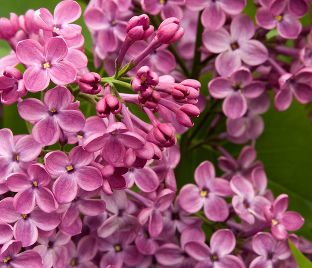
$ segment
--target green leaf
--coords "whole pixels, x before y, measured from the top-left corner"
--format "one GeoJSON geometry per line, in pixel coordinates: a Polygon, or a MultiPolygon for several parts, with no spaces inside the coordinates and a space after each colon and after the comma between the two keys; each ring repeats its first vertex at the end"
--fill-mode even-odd
{"type": "Polygon", "coordinates": [[[304,106],[294,101],[291,107],[287,111],[281,112],[277,112],[273,106],[270,109],[263,117],[265,126],[264,132],[256,142],[256,149],[258,153],[258,159],[262,161],[266,172],[268,176],[268,188],[272,189],[275,196],[285,192],[289,197],[289,210],[298,211],[305,219],[305,225],[297,232],[312,241],[312,197],[311,193],[312,183],[311,166],[312,168],[312,125],[305,112],[304,106]]]}
{"type": "Polygon", "coordinates": [[[299,267],[300,268],[312,268],[312,262],[309,261],[295,246],[290,240],[288,240],[290,248],[294,256],[299,267]]]}

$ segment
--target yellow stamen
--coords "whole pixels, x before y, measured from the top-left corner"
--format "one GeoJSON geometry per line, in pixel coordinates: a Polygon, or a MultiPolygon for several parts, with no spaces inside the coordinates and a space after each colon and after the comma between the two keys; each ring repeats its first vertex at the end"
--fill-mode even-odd
{"type": "Polygon", "coordinates": [[[76,258],[73,258],[71,261],[71,265],[73,266],[77,266],[77,262],[76,258]]]}
{"type": "Polygon", "coordinates": [[[274,219],[272,219],[272,223],[274,226],[278,224],[278,221],[274,219]]]}
{"type": "Polygon", "coordinates": [[[3,261],[4,263],[8,263],[11,259],[11,257],[10,256],[6,257],[3,261]]]}
{"type": "Polygon", "coordinates": [[[72,165],[68,165],[67,167],[66,165],[66,170],[68,171],[72,171],[74,169],[72,165]]]}
{"type": "Polygon", "coordinates": [[[232,50],[234,50],[238,49],[238,44],[236,43],[232,43],[231,46],[232,50]]]}
{"type": "Polygon", "coordinates": [[[146,83],[144,82],[148,79],[143,75],[141,77],[141,82],[142,80],[141,84],[146,83]]]}
{"type": "Polygon", "coordinates": [[[16,155],[15,159],[16,157],[16,161],[19,161],[19,155],[16,155]]]}
{"type": "Polygon", "coordinates": [[[113,131],[112,130],[111,135],[116,135],[116,133],[117,132],[113,131]]]}
{"type": "Polygon", "coordinates": [[[120,252],[121,250],[121,246],[119,245],[115,245],[115,247],[114,247],[116,252],[120,252]]]}
{"type": "Polygon", "coordinates": [[[54,27],[54,31],[59,31],[61,29],[59,27],[55,26],[54,27]]]}
{"type": "Polygon", "coordinates": [[[281,21],[282,20],[282,16],[280,15],[274,17],[277,21],[281,21]]]}
{"type": "Polygon", "coordinates": [[[84,137],[82,135],[78,134],[77,133],[77,138],[82,139],[84,137]]]}
{"type": "Polygon", "coordinates": [[[50,62],[46,62],[44,63],[43,64],[43,68],[46,69],[51,67],[50,64],[50,62]]]}
{"type": "Polygon", "coordinates": [[[27,218],[27,214],[21,214],[22,218],[25,219],[27,218]]]}
{"type": "Polygon", "coordinates": [[[118,23],[116,21],[112,21],[111,23],[112,25],[116,25],[118,23]]]}
{"type": "Polygon", "coordinates": [[[211,256],[211,258],[213,261],[217,261],[218,260],[218,256],[214,254],[214,255],[211,256]]]}
{"type": "Polygon", "coordinates": [[[33,185],[36,187],[38,187],[38,182],[37,181],[33,181],[33,185]]]}
{"type": "Polygon", "coordinates": [[[160,5],[161,4],[165,4],[166,0],[159,0],[160,5]]]}
{"type": "Polygon", "coordinates": [[[202,197],[206,197],[208,192],[206,190],[202,190],[200,193],[201,198],[202,197]]]}

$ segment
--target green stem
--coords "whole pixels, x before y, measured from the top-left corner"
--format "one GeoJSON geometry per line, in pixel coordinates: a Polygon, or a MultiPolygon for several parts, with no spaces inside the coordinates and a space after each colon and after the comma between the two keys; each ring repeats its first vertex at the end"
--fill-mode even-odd
{"type": "Polygon", "coordinates": [[[114,78],[109,77],[105,77],[101,79],[102,84],[103,83],[107,83],[111,85],[119,86],[124,87],[130,90],[132,90],[131,84],[120,80],[118,80],[114,78]]]}
{"type": "Polygon", "coordinates": [[[191,78],[198,79],[201,70],[200,65],[201,53],[200,49],[199,49],[202,43],[202,39],[203,27],[201,23],[201,20],[202,10],[198,15],[197,30],[195,46],[194,53],[194,58],[192,67],[191,78]]]}
{"type": "Polygon", "coordinates": [[[82,99],[88,102],[93,106],[96,107],[97,102],[95,98],[97,97],[83,93],[79,92],[79,95],[78,93],[77,97],[82,99]]]}

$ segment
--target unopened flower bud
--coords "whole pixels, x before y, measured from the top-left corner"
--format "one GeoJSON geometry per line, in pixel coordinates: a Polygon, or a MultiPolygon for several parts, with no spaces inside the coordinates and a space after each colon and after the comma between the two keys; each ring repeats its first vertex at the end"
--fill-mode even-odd
{"type": "Polygon", "coordinates": [[[153,130],[153,134],[156,140],[161,146],[165,147],[169,147],[175,144],[176,144],[176,140],[174,128],[171,126],[165,123],[159,123],[153,130]]]}
{"type": "Polygon", "coordinates": [[[90,73],[86,73],[81,76],[78,82],[78,86],[79,86],[82,92],[89,94],[98,94],[101,90],[102,88],[100,84],[101,80],[101,78],[99,74],[94,72],[88,72],[90,73]]]}
{"type": "Polygon", "coordinates": [[[144,104],[144,106],[148,108],[153,110],[157,108],[159,100],[160,100],[160,96],[159,92],[156,91],[149,87],[148,89],[140,93],[138,99],[140,103],[144,104]]]}
{"type": "Polygon", "coordinates": [[[172,96],[177,102],[184,102],[186,101],[188,96],[190,92],[190,90],[186,87],[180,84],[176,84],[173,86],[172,93],[171,92],[172,96]]]}
{"type": "Polygon", "coordinates": [[[201,83],[199,81],[192,79],[187,79],[183,81],[180,84],[184,86],[189,89],[189,94],[187,97],[187,102],[190,103],[195,104],[197,103],[200,92],[201,83]]]}
{"type": "Polygon", "coordinates": [[[182,37],[184,33],[184,29],[180,26],[180,21],[179,19],[174,17],[170,17],[170,18],[165,19],[160,25],[156,33],[158,40],[163,44],[170,44],[177,41],[182,37]]]}
{"type": "Polygon", "coordinates": [[[193,117],[198,117],[200,113],[200,111],[197,106],[190,104],[185,104],[179,109],[182,111],[188,115],[188,116],[193,117]]]}
{"type": "Polygon", "coordinates": [[[4,71],[3,70],[3,75],[9,78],[11,78],[19,80],[23,78],[23,76],[19,70],[13,67],[6,67],[4,71]]]}
{"type": "Polygon", "coordinates": [[[19,28],[19,20],[18,16],[14,13],[10,13],[10,19],[4,18],[0,18],[0,38],[6,40],[8,40],[15,36],[15,35],[19,28]]]}
{"type": "Polygon", "coordinates": [[[150,25],[149,24],[149,17],[145,14],[143,14],[139,16],[135,16],[130,19],[127,25],[126,31],[129,37],[134,40],[142,40],[148,38],[154,31],[154,27],[150,25]]]}
{"type": "Polygon", "coordinates": [[[132,86],[133,90],[138,91],[143,91],[147,89],[147,88],[151,86],[155,86],[158,84],[159,80],[157,73],[150,70],[150,67],[146,66],[142,66],[137,72],[136,76],[133,80],[132,82],[132,86]]]}
{"type": "Polygon", "coordinates": [[[120,101],[114,96],[110,94],[106,94],[97,104],[96,107],[97,115],[100,117],[107,117],[110,113],[117,114],[121,111],[122,106],[120,101]]]}
{"type": "Polygon", "coordinates": [[[194,124],[191,120],[189,116],[184,112],[180,109],[176,112],[176,119],[178,123],[186,127],[188,127],[188,128],[193,126],[194,124]]]}

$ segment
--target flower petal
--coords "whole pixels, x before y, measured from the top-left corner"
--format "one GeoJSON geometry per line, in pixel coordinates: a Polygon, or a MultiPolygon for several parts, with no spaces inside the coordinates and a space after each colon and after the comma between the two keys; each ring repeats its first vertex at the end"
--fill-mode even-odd
{"type": "Polygon", "coordinates": [[[54,118],[55,117],[49,116],[44,119],[41,120],[35,124],[32,130],[32,134],[35,140],[43,145],[50,145],[54,144],[59,140],[60,134],[60,129],[54,118]]]}
{"type": "Polygon", "coordinates": [[[75,68],[69,63],[65,61],[62,61],[60,62],[55,63],[51,66],[52,67],[47,69],[49,74],[49,76],[54,83],[58,85],[65,85],[74,82],[76,78],[77,73],[75,68]]]}
{"type": "Polygon", "coordinates": [[[225,98],[222,108],[225,115],[232,119],[236,119],[241,117],[246,113],[247,109],[247,102],[244,96],[239,92],[235,92],[229,96],[225,98]]]}
{"type": "Polygon", "coordinates": [[[230,253],[234,250],[236,242],[235,236],[234,236],[233,232],[228,229],[222,229],[217,231],[211,236],[210,243],[211,251],[218,254],[218,256],[222,256],[226,255],[230,253]]]}
{"type": "Polygon", "coordinates": [[[80,6],[77,2],[73,1],[63,1],[56,5],[56,6],[54,10],[54,19],[56,24],[70,23],[76,21],[81,15],[81,10],[80,6]]]}
{"type": "Polygon", "coordinates": [[[66,174],[65,174],[61,176],[54,182],[53,187],[53,192],[57,201],[60,203],[67,203],[72,201],[77,195],[78,187],[76,182],[72,175],[70,176],[66,174]]]}
{"type": "Polygon", "coordinates": [[[18,104],[18,111],[20,115],[24,120],[31,121],[38,121],[44,118],[47,114],[48,110],[46,106],[40,101],[37,99],[32,98],[28,98],[19,103],[18,104]]]}
{"type": "Polygon", "coordinates": [[[226,16],[223,10],[218,3],[211,1],[212,2],[208,2],[208,7],[205,8],[202,14],[201,19],[202,24],[207,30],[214,31],[219,29],[224,25],[226,18],[226,16]]]}
{"type": "Polygon", "coordinates": [[[32,245],[37,241],[38,235],[38,230],[36,226],[32,221],[28,219],[24,220],[25,219],[19,219],[14,226],[14,230],[13,231],[15,239],[22,242],[22,246],[25,247],[31,246],[32,245]]]}
{"type": "Polygon", "coordinates": [[[24,64],[27,65],[32,66],[36,65],[42,67],[41,65],[44,61],[43,48],[36,40],[31,39],[27,39],[19,42],[18,43],[16,47],[16,55],[19,60],[24,64]]]}
{"type": "Polygon", "coordinates": [[[231,37],[230,36],[228,32],[223,28],[220,29],[216,31],[211,31],[205,30],[203,33],[203,38],[202,36],[204,46],[211,52],[214,53],[220,53],[225,51],[230,48],[231,37]]]}
{"type": "Polygon", "coordinates": [[[13,203],[16,211],[20,212],[22,214],[27,214],[31,212],[34,209],[35,205],[35,197],[34,192],[32,188],[25,190],[16,194],[14,197],[14,201],[13,203]]]}
{"type": "Polygon", "coordinates": [[[30,91],[31,92],[36,92],[41,91],[47,88],[50,82],[50,78],[47,71],[40,66],[41,67],[34,67],[30,66],[32,67],[27,68],[25,72],[24,73],[24,81],[26,89],[30,91]]]}
{"type": "Polygon", "coordinates": [[[182,208],[189,213],[195,213],[199,211],[202,207],[204,204],[204,200],[205,199],[200,196],[200,189],[194,185],[192,184],[188,184],[183,186],[180,192],[179,197],[179,203],[182,208]]]}
{"type": "Polygon", "coordinates": [[[101,174],[97,168],[89,166],[83,166],[85,167],[81,167],[76,171],[77,175],[77,182],[79,186],[80,187],[84,190],[88,191],[92,191],[100,187],[103,183],[102,175],[101,174]]]}
{"type": "Polygon", "coordinates": [[[222,221],[226,220],[229,214],[229,210],[228,205],[224,199],[215,195],[211,194],[205,201],[204,206],[204,212],[206,216],[209,220],[217,222],[218,221],[222,222],[222,221]]]}
{"type": "Polygon", "coordinates": [[[45,44],[45,48],[46,60],[52,65],[63,59],[64,59],[68,52],[68,49],[66,43],[63,38],[59,37],[52,37],[47,40],[45,44]]]}

